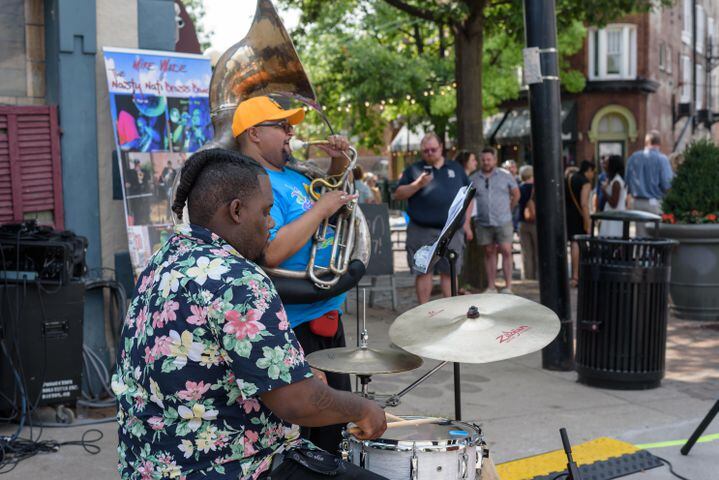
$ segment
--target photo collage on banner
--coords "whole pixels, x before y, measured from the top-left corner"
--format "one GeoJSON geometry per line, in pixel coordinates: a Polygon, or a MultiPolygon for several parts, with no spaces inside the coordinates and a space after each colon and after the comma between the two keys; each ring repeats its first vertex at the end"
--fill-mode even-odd
{"type": "Polygon", "coordinates": [[[202,56],[168,52],[105,48],[104,55],[109,91],[110,107],[122,180],[130,257],[136,277],[144,269],[152,255],[173,232],[171,209],[172,186],[186,159],[212,137],[209,100],[209,88],[211,76],[210,59],[202,56]]]}

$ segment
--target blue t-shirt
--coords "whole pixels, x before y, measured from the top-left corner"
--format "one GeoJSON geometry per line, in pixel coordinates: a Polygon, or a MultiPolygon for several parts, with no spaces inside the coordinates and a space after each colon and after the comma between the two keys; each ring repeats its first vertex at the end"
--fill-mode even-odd
{"type": "MultiPolygon", "coordinates": [[[[458,191],[463,187],[469,185],[469,180],[462,166],[455,162],[446,160],[441,168],[432,168],[433,180],[409,198],[407,212],[412,223],[425,227],[442,229],[447,219],[449,209],[458,191]]],[[[428,164],[421,160],[405,168],[397,186],[412,184],[423,172],[423,167],[428,164]]]]}
{"type": "MultiPolygon", "coordinates": [[[[308,193],[310,182],[306,176],[288,168],[281,171],[266,170],[269,176],[274,196],[274,203],[270,213],[276,225],[270,232],[270,241],[274,240],[279,229],[297,219],[313,207],[314,201],[308,193]]],[[[308,304],[284,304],[292,328],[296,327],[301,324],[315,319],[332,310],[340,311],[345,298],[345,293],[332,298],[308,304]]],[[[298,252],[280,264],[279,268],[288,270],[301,271],[305,270],[310,258],[312,240],[310,238],[298,252]]],[[[324,242],[318,248],[316,258],[318,266],[327,266],[331,255],[334,230],[330,229],[324,242]]]]}

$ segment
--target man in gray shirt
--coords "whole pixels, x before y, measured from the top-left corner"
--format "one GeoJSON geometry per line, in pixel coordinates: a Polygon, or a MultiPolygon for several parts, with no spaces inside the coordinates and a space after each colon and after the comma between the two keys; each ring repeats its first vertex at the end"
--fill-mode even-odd
{"type": "Polygon", "coordinates": [[[485,254],[485,264],[488,282],[487,293],[497,293],[495,282],[497,267],[497,252],[501,253],[505,286],[500,293],[512,293],[511,286],[512,264],[511,249],[513,230],[511,210],[517,205],[520,195],[517,183],[508,171],[497,168],[497,162],[496,151],[490,147],[485,147],[481,152],[479,161],[480,169],[469,177],[476,189],[475,199],[476,207],[475,225],[478,242],[483,246],[485,254]]]}

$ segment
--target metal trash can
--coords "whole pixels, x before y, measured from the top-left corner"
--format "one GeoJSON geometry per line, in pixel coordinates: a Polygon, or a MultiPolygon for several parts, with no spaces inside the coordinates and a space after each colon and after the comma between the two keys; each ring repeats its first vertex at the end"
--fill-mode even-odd
{"type": "Polygon", "coordinates": [[[629,238],[629,222],[659,222],[661,217],[646,212],[631,211],[604,212],[593,215],[591,235],[578,235],[573,238],[579,243],[580,256],[577,315],[576,369],[580,383],[602,388],[621,389],[648,389],[658,387],[664,375],[668,306],[668,285],[670,274],[670,255],[677,241],[657,238],[629,238]],[[596,220],[623,221],[623,237],[594,237],[594,224],[596,220]]]}

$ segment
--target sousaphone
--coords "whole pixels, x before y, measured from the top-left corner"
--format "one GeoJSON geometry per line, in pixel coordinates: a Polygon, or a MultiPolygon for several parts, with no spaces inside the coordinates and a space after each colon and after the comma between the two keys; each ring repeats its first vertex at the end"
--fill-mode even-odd
{"type": "MultiPolygon", "coordinates": [[[[210,105],[215,137],[201,148],[222,148],[237,151],[238,145],[232,133],[232,119],[237,105],[246,99],[262,95],[269,95],[279,101],[296,100],[317,112],[333,133],[332,127],[317,101],[314,91],[290,38],[270,0],[258,0],[254,19],[246,36],[227,50],[217,61],[210,84],[210,105]]],[[[333,259],[329,266],[318,266],[313,260],[305,271],[264,268],[271,277],[284,303],[311,303],[338,295],[354,287],[364,274],[370,255],[370,238],[368,225],[358,205],[354,201],[333,217],[334,236],[333,259]]],[[[355,193],[351,169],[356,165],[356,151],[352,148],[348,164],[341,175],[333,177],[333,181],[322,181],[322,185],[334,185],[350,194],[355,193]]],[[[325,177],[326,173],[293,159],[289,166],[315,180],[325,177]]],[[[326,228],[321,228],[313,239],[313,253],[326,232],[326,228]]]]}

